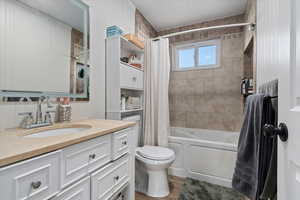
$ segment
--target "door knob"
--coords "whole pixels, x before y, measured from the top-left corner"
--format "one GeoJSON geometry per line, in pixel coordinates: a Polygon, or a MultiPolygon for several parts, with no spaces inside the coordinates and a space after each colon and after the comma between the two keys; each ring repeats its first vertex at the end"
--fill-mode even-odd
{"type": "Polygon", "coordinates": [[[274,137],[278,135],[281,140],[282,141],[284,142],[288,140],[288,129],[285,123],[280,123],[278,127],[276,127],[270,124],[265,124],[263,128],[264,135],[267,137],[274,137]]]}

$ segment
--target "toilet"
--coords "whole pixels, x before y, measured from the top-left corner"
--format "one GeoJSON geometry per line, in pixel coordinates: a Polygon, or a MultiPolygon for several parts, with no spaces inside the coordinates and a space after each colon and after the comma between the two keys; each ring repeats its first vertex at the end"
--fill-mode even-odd
{"type": "Polygon", "coordinates": [[[141,143],[141,119],[140,115],[137,115],[128,117],[122,119],[128,121],[133,121],[137,123],[135,127],[138,130],[135,132],[139,134],[133,136],[136,160],[141,164],[144,169],[145,173],[147,173],[148,180],[147,181],[147,189],[143,192],[147,195],[153,197],[166,197],[169,193],[169,188],[167,176],[167,170],[175,160],[175,154],[173,150],[164,147],[150,146],[138,147],[138,144],[141,143]]]}
{"type": "Polygon", "coordinates": [[[147,195],[153,197],[164,197],[168,195],[169,193],[169,188],[167,176],[167,170],[171,165],[175,159],[175,154],[173,150],[164,147],[150,146],[146,146],[142,147],[138,147],[136,150],[136,159],[140,161],[144,166],[148,175],[148,186],[147,195]]]}

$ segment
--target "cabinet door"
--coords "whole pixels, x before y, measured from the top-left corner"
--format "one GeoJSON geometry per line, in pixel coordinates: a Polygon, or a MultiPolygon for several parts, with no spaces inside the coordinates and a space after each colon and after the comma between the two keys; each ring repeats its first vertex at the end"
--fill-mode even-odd
{"type": "Polygon", "coordinates": [[[113,163],[107,165],[101,169],[97,171],[93,174],[91,176],[91,200],[104,200],[108,199],[113,195],[114,183],[115,182],[114,177],[114,167],[113,163]]]}
{"type": "Polygon", "coordinates": [[[115,178],[114,187],[114,193],[119,191],[123,186],[127,184],[130,178],[129,174],[130,170],[129,160],[129,156],[127,153],[127,155],[121,158],[117,161],[115,161],[114,166],[114,180],[115,178]]]}
{"type": "Polygon", "coordinates": [[[136,69],[132,67],[121,64],[120,69],[120,86],[121,88],[136,89],[143,89],[143,84],[144,86],[143,79],[143,71],[136,69]]]}
{"type": "Polygon", "coordinates": [[[137,79],[133,77],[136,77],[134,69],[131,68],[131,67],[121,64],[120,69],[120,87],[123,88],[134,88],[137,86],[135,85],[136,81],[133,81],[137,79]]]}
{"type": "Polygon", "coordinates": [[[112,156],[113,154],[112,159],[115,160],[129,152],[129,135],[131,130],[132,132],[132,128],[128,128],[130,129],[127,129],[113,133],[112,150],[113,148],[112,156]]]}
{"type": "Polygon", "coordinates": [[[50,198],[59,192],[60,188],[60,151],[56,151],[48,154],[31,159],[6,167],[0,169],[0,199],[7,200],[42,200],[50,198]]]}
{"type": "Polygon", "coordinates": [[[87,175],[98,168],[106,164],[111,161],[111,135],[105,135],[107,136],[102,136],[88,141],[73,145],[62,150],[62,182],[63,188],[71,184],[87,175]]]}
{"type": "Polygon", "coordinates": [[[101,169],[92,174],[91,179],[91,200],[107,200],[114,196],[116,192],[118,192],[120,188],[121,188],[129,182],[129,157],[130,156],[126,155],[125,156],[116,161],[113,162],[107,165],[101,169]]]}
{"type": "Polygon", "coordinates": [[[52,199],[50,200],[90,200],[90,178],[89,176],[79,181],[66,189],[60,193],[52,199]]]}

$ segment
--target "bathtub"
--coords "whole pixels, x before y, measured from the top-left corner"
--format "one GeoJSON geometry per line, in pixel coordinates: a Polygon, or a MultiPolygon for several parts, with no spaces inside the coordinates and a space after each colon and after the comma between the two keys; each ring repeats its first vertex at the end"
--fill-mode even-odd
{"type": "Polygon", "coordinates": [[[172,127],[170,136],[169,137],[169,147],[175,151],[176,155],[176,159],[169,169],[169,174],[181,177],[188,177],[228,187],[231,187],[231,183],[237,154],[237,147],[239,132],[232,132],[212,130],[197,129],[174,127],[172,127]]]}

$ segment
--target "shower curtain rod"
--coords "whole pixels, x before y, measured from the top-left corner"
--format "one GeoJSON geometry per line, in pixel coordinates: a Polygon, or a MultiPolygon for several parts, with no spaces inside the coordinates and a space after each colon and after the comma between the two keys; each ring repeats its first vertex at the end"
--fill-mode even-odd
{"type": "Polygon", "coordinates": [[[153,40],[157,40],[161,38],[167,38],[179,35],[195,32],[202,31],[210,30],[214,29],[227,28],[237,27],[246,26],[251,26],[251,30],[253,30],[255,28],[255,24],[253,23],[247,22],[249,23],[243,23],[231,24],[215,26],[201,28],[189,30],[185,31],[177,32],[160,36],[152,39],[153,40]]]}

